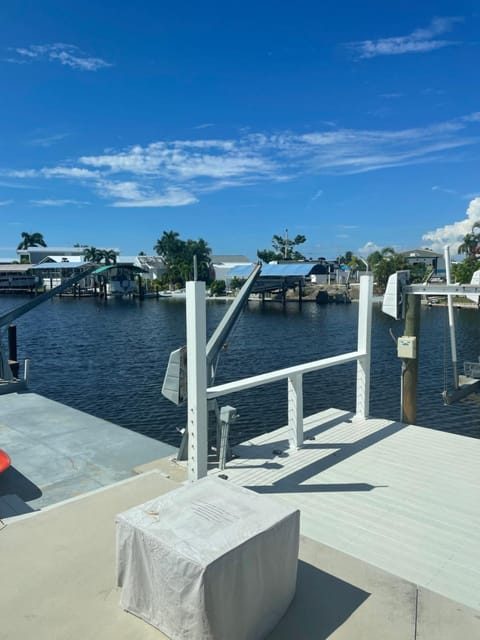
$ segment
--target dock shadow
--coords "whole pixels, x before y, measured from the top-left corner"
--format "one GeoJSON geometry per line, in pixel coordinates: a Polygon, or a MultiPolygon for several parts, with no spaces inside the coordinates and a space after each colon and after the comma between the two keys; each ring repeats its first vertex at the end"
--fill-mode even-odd
{"type": "Polygon", "coordinates": [[[272,494],[279,493],[285,494],[290,493],[308,493],[331,492],[339,492],[343,491],[350,492],[367,492],[380,487],[366,483],[336,483],[314,484],[303,484],[290,486],[280,482],[271,486],[261,486],[245,485],[245,487],[258,493],[272,494]]]}
{"type": "Polygon", "coordinates": [[[11,495],[15,495],[25,502],[31,501],[41,497],[42,493],[41,489],[15,468],[16,467],[11,466],[0,475],[0,496],[11,495]]]}
{"type": "Polygon", "coordinates": [[[268,635],[266,640],[321,640],[326,639],[348,619],[368,598],[371,594],[315,567],[309,563],[299,560],[298,567],[296,595],[287,612],[275,629],[268,635]]]}
{"type": "MultiPolygon", "coordinates": [[[[335,448],[330,454],[290,473],[281,478],[272,485],[266,486],[264,492],[258,486],[254,490],[268,493],[277,493],[301,491],[315,491],[315,488],[307,489],[303,483],[326,470],[404,429],[406,424],[398,422],[391,422],[382,428],[352,443],[319,443],[304,441],[304,448],[316,449],[335,448]]],[[[364,483],[359,484],[364,488],[356,489],[366,491],[377,487],[364,483]]],[[[326,485],[316,485],[319,492],[326,485]]],[[[311,487],[315,487],[312,483],[311,487]]]]}

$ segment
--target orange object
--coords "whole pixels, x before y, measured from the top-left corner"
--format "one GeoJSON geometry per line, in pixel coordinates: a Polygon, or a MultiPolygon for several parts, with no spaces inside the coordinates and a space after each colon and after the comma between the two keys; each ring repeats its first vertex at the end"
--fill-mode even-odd
{"type": "Polygon", "coordinates": [[[8,454],[4,451],[0,449],[0,473],[6,470],[10,466],[11,462],[11,460],[8,454]]]}

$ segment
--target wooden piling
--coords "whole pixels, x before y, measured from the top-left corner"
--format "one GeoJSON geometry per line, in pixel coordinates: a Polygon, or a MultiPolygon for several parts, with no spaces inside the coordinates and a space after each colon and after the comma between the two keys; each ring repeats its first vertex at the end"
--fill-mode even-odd
{"type": "Polygon", "coordinates": [[[17,338],[16,325],[8,325],[8,357],[9,363],[12,373],[15,378],[18,378],[19,370],[19,363],[17,357],[17,338]]]}
{"type": "Polygon", "coordinates": [[[418,362],[419,348],[420,326],[420,296],[413,294],[406,294],[406,309],[404,335],[416,338],[416,357],[409,359],[403,359],[402,372],[402,382],[403,386],[401,416],[402,422],[409,424],[415,424],[416,418],[417,389],[418,379],[418,362]]]}

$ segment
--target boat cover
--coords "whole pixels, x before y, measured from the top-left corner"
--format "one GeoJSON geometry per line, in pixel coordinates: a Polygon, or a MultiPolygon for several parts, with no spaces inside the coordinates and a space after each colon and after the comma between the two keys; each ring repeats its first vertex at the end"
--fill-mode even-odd
{"type": "Polygon", "coordinates": [[[268,496],[260,495],[217,478],[209,477],[180,488],[116,516],[117,552],[117,580],[122,589],[120,606],[152,624],[172,639],[198,638],[204,640],[256,640],[265,637],[276,625],[287,609],[295,593],[299,538],[299,511],[268,496]]]}

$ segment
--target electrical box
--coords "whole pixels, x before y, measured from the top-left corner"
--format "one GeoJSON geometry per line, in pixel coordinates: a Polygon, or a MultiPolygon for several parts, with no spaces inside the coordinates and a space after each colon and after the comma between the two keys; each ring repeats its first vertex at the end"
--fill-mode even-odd
{"type": "Polygon", "coordinates": [[[416,359],[416,348],[417,338],[412,336],[402,336],[398,338],[397,347],[397,354],[399,358],[406,359],[416,359]]]}

